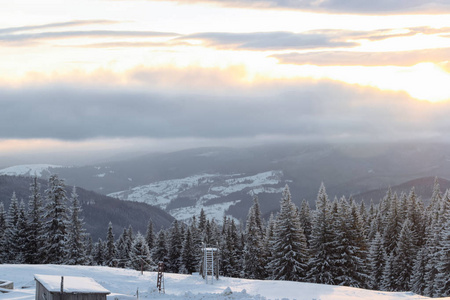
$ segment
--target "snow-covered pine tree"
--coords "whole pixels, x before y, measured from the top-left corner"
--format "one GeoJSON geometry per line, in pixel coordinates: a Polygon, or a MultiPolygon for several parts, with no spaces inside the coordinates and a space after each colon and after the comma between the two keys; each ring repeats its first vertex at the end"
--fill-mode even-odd
{"type": "Polygon", "coordinates": [[[76,187],[73,188],[71,195],[71,206],[69,210],[69,220],[67,226],[67,233],[65,237],[65,263],[71,265],[80,265],[87,264],[88,261],[86,256],[85,239],[86,235],[85,231],[83,227],[84,223],[80,216],[81,211],[81,207],[78,199],[78,195],[76,191],[76,187]]]}
{"type": "Polygon", "coordinates": [[[368,275],[367,275],[365,263],[367,245],[366,244],[364,232],[364,226],[360,216],[358,208],[354,201],[350,206],[343,196],[339,202],[338,219],[339,228],[334,229],[337,236],[337,241],[336,254],[338,254],[338,258],[335,264],[337,268],[337,275],[335,279],[337,284],[342,285],[356,287],[365,287],[368,275]]]}
{"type": "Polygon", "coordinates": [[[130,253],[130,265],[133,269],[142,271],[147,270],[151,270],[155,267],[149,251],[148,246],[146,242],[144,237],[138,232],[133,242],[130,253]]]}
{"type": "Polygon", "coordinates": [[[252,206],[250,207],[246,223],[245,238],[243,254],[244,261],[243,270],[245,278],[256,279],[262,279],[266,277],[265,270],[266,260],[267,258],[264,252],[263,243],[264,235],[263,237],[261,214],[259,208],[258,198],[254,197],[252,206]]]}
{"type": "Polygon", "coordinates": [[[438,297],[439,293],[436,279],[439,272],[438,267],[439,261],[440,259],[439,254],[441,236],[439,230],[438,232],[436,227],[434,230],[430,231],[425,247],[428,253],[427,262],[425,268],[425,281],[426,285],[424,291],[424,295],[428,297],[438,297]]]}
{"type": "Polygon", "coordinates": [[[402,226],[402,227],[394,256],[395,255],[392,267],[393,272],[392,272],[395,276],[394,289],[397,291],[410,291],[410,283],[412,271],[417,250],[417,248],[415,244],[416,240],[414,233],[412,229],[412,224],[410,220],[406,219],[402,226]]]}
{"type": "Polygon", "coordinates": [[[14,258],[12,262],[19,264],[25,263],[25,259],[29,250],[28,247],[28,233],[27,220],[25,212],[25,205],[22,199],[19,206],[19,212],[16,226],[12,232],[12,237],[13,241],[10,245],[10,251],[14,253],[14,258]]]}
{"type": "Polygon", "coordinates": [[[299,217],[295,204],[292,202],[289,187],[286,185],[283,191],[282,198],[280,202],[280,212],[277,216],[275,230],[273,246],[272,252],[274,256],[269,263],[269,267],[272,271],[272,278],[276,280],[282,280],[297,281],[304,280],[306,276],[308,260],[308,250],[303,228],[301,228],[299,217]]]}
{"type": "Polygon", "coordinates": [[[94,244],[93,251],[93,263],[96,265],[101,266],[105,265],[105,251],[106,245],[104,241],[100,238],[99,238],[97,242],[94,244]]]}
{"type": "Polygon", "coordinates": [[[129,261],[129,254],[131,247],[132,242],[128,234],[128,229],[124,228],[122,233],[119,238],[116,244],[117,253],[117,257],[118,267],[124,268],[128,265],[129,261]]]}
{"type": "Polygon", "coordinates": [[[422,247],[417,253],[413,267],[410,283],[411,291],[415,293],[420,295],[424,295],[424,290],[426,286],[425,277],[426,269],[426,265],[428,257],[428,253],[426,248],[422,247]]]}
{"type": "Polygon", "coordinates": [[[381,281],[382,281],[385,261],[384,260],[386,256],[383,245],[383,241],[380,232],[376,232],[374,239],[371,242],[367,261],[369,274],[368,283],[368,288],[375,290],[379,290],[381,281]]]}
{"type": "Polygon", "coordinates": [[[168,242],[167,261],[167,265],[165,268],[166,272],[178,273],[181,265],[181,254],[183,237],[181,235],[179,227],[177,220],[174,220],[168,234],[168,242]]]}
{"type": "Polygon", "coordinates": [[[41,252],[45,241],[43,240],[44,230],[43,218],[44,214],[44,210],[42,197],[40,191],[40,185],[36,176],[32,179],[32,183],[30,185],[30,194],[28,205],[28,233],[29,251],[26,258],[26,263],[33,264],[43,263],[45,253],[41,252]]]}
{"type": "Polygon", "coordinates": [[[299,215],[301,225],[304,230],[304,233],[307,240],[307,244],[309,248],[309,246],[311,237],[312,225],[311,212],[309,204],[306,200],[303,200],[301,204],[299,215]]]}
{"type": "Polygon", "coordinates": [[[156,243],[153,254],[152,255],[153,261],[157,264],[160,262],[164,262],[166,265],[168,261],[168,253],[166,237],[165,231],[162,228],[157,235],[156,243]]]}
{"type": "Polygon", "coordinates": [[[423,245],[425,241],[425,225],[423,213],[424,209],[423,207],[421,198],[416,195],[414,187],[410,191],[408,198],[407,205],[407,211],[406,218],[410,220],[411,224],[411,229],[414,240],[413,241],[415,248],[417,249],[423,245]]]}
{"type": "Polygon", "coordinates": [[[315,283],[331,284],[335,283],[333,275],[335,271],[335,267],[332,262],[335,252],[334,245],[335,237],[332,226],[333,221],[330,209],[330,205],[324,184],[322,183],[319,190],[316,202],[316,209],[313,221],[310,248],[312,256],[309,262],[308,281],[315,283]]]}
{"type": "Polygon", "coordinates": [[[191,274],[196,271],[197,264],[196,259],[196,254],[194,249],[194,245],[191,233],[190,228],[188,227],[185,232],[181,253],[181,267],[182,273],[189,274],[191,274]]]}
{"type": "Polygon", "coordinates": [[[395,286],[396,278],[393,272],[394,255],[394,251],[389,254],[386,253],[386,255],[384,259],[385,263],[383,273],[383,277],[380,285],[380,289],[386,291],[395,291],[395,286]]]}
{"type": "Polygon", "coordinates": [[[15,192],[13,192],[10,204],[6,218],[6,224],[7,224],[5,232],[5,249],[4,247],[5,252],[3,253],[4,257],[4,262],[9,263],[14,263],[15,259],[15,255],[14,251],[16,242],[15,237],[17,228],[17,224],[19,217],[19,204],[15,192]]]}
{"type": "Polygon", "coordinates": [[[4,205],[3,202],[0,202],[0,264],[5,263],[5,255],[4,255],[6,251],[6,232],[7,226],[6,217],[6,213],[4,209],[4,205]]]}
{"type": "MultiPolygon", "coordinates": [[[[388,255],[396,249],[398,238],[401,228],[401,222],[398,210],[398,198],[396,194],[394,194],[391,199],[390,206],[385,219],[384,223],[385,225],[383,238],[384,242],[385,249],[388,255]]],[[[395,252],[394,255],[395,257],[395,252]]]]}
{"type": "Polygon", "coordinates": [[[48,181],[48,188],[45,192],[47,205],[44,217],[45,221],[44,230],[44,237],[46,242],[43,248],[47,256],[46,263],[56,263],[54,264],[64,263],[65,251],[65,236],[67,232],[67,215],[66,204],[68,200],[66,194],[64,180],[59,179],[57,175],[51,175],[48,181]]]}
{"type": "Polygon", "coordinates": [[[111,222],[109,222],[107,232],[106,240],[105,259],[105,265],[108,266],[113,267],[117,266],[117,251],[115,243],[115,239],[113,231],[113,226],[111,222]]]}
{"type": "Polygon", "coordinates": [[[450,209],[446,211],[446,217],[445,215],[446,222],[440,235],[441,237],[439,250],[437,256],[437,266],[436,266],[438,273],[435,279],[436,288],[436,292],[435,296],[444,297],[450,296],[450,209]]]}
{"type": "Polygon", "coordinates": [[[156,236],[155,238],[154,227],[152,220],[150,219],[147,226],[147,229],[145,238],[150,251],[151,253],[154,247],[156,236]]]}

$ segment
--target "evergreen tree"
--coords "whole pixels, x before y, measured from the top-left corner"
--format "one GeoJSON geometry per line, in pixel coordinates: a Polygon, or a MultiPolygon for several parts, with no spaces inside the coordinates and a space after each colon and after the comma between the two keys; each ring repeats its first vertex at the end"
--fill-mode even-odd
{"type": "Polygon", "coordinates": [[[197,266],[196,261],[196,254],[194,249],[194,245],[191,233],[190,228],[186,228],[185,234],[182,247],[181,256],[181,267],[182,273],[191,274],[195,271],[197,266]]]}
{"type": "Polygon", "coordinates": [[[19,212],[16,226],[12,231],[12,240],[9,245],[10,247],[10,251],[14,254],[14,258],[12,262],[19,264],[25,263],[25,260],[29,250],[27,247],[28,245],[28,240],[27,238],[28,234],[27,221],[25,213],[25,205],[22,200],[19,206],[19,212]]]}
{"type": "Polygon", "coordinates": [[[168,251],[167,247],[166,236],[164,230],[160,230],[158,234],[154,251],[152,255],[153,257],[153,261],[155,261],[155,263],[164,262],[166,266],[168,258],[168,251]]]}
{"type": "Polygon", "coordinates": [[[413,292],[420,295],[424,295],[424,290],[426,286],[425,278],[426,270],[426,265],[428,257],[428,253],[425,246],[418,251],[413,267],[410,284],[411,290],[413,292]]]}
{"type": "Polygon", "coordinates": [[[272,277],[276,280],[280,280],[299,281],[305,279],[306,275],[308,260],[308,250],[303,228],[301,228],[297,209],[291,199],[289,188],[286,184],[280,204],[280,212],[277,217],[275,229],[273,248],[274,257],[270,263],[270,267],[273,273],[272,277]]]}
{"type": "Polygon", "coordinates": [[[4,205],[3,202],[0,202],[0,264],[5,263],[6,257],[5,255],[6,251],[6,232],[7,228],[6,213],[4,209],[4,205]]]}
{"type": "Polygon", "coordinates": [[[107,232],[106,242],[105,257],[105,264],[106,266],[115,267],[117,264],[117,251],[115,243],[115,238],[113,232],[113,226],[111,222],[109,222],[107,232]]]}
{"type": "Polygon", "coordinates": [[[101,266],[105,265],[105,250],[106,246],[102,239],[100,238],[99,238],[97,244],[96,242],[93,248],[93,261],[95,265],[101,266]]]}
{"type": "Polygon", "coordinates": [[[410,291],[410,282],[416,251],[415,243],[414,245],[415,240],[412,229],[412,223],[407,218],[402,227],[397,245],[397,250],[395,255],[394,262],[392,268],[394,269],[393,274],[395,274],[395,291],[410,291]]]}
{"type": "Polygon", "coordinates": [[[437,267],[438,273],[435,279],[436,288],[436,292],[435,296],[444,297],[450,296],[450,209],[446,211],[446,222],[440,235],[441,237],[439,250],[436,256],[437,260],[437,267]]]}
{"type": "Polygon", "coordinates": [[[42,197],[40,193],[40,185],[38,181],[36,175],[31,182],[30,186],[30,190],[31,194],[29,198],[28,206],[28,239],[29,251],[26,258],[26,262],[30,264],[36,264],[41,263],[45,260],[44,257],[45,253],[42,253],[42,248],[45,241],[43,240],[44,230],[43,218],[44,214],[43,202],[42,197]]]}
{"type": "Polygon", "coordinates": [[[48,189],[45,191],[47,204],[44,217],[46,221],[44,227],[46,244],[44,246],[44,250],[47,256],[46,262],[58,264],[64,262],[65,252],[65,236],[67,232],[67,218],[66,205],[67,199],[64,181],[59,179],[56,175],[51,175],[48,184],[48,189]]]}
{"type": "Polygon", "coordinates": [[[243,268],[245,278],[256,279],[262,279],[266,277],[265,272],[266,257],[264,252],[263,243],[263,237],[261,215],[259,208],[258,198],[255,196],[253,204],[249,211],[246,224],[244,251],[243,255],[244,261],[243,268]]]}
{"type": "Polygon", "coordinates": [[[150,219],[148,223],[146,234],[146,236],[145,238],[150,252],[152,252],[153,247],[154,249],[155,239],[154,228],[152,220],[150,219]]]}
{"type": "Polygon", "coordinates": [[[177,219],[172,224],[169,233],[168,248],[167,255],[167,259],[168,263],[167,264],[166,271],[174,273],[178,273],[181,263],[180,257],[181,259],[182,242],[183,238],[182,238],[177,219]]]}
{"type": "Polygon", "coordinates": [[[76,190],[74,186],[71,195],[71,206],[69,210],[69,221],[67,225],[67,233],[65,237],[65,250],[66,256],[65,263],[71,265],[80,265],[87,264],[86,250],[85,245],[85,238],[86,234],[83,226],[84,224],[83,219],[80,218],[81,208],[76,190]]]}
{"type": "Polygon", "coordinates": [[[334,284],[335,280],[333,275],[335,271],[335,267],[333,264],[333,257],[335,254],[334,244],[335,238],[332,228],[332,223],[333,221],[328,198],[325,187],[322,182],[317,198],[315,215],[312,228],[311,241],[311,249],[312,257],[309,262],[309,266],[308,277],[309,281],[315,283],[334,284]]]}
{"type": "Polygon", "coordinates": [[[438,267],[439,262],[440,258],[439,245],[441,237],[439,231],[432,231],[429,236],[425,246],[427,250],[428,254],[428,259],[425,268],[425,281],[426,285],[424,289],[424,295],[430,297],[437,297],[439,294],[439,289],[437,285],[437,281],[436,279],[439,272],[438,267]]]}
{"type": "Polygon", "coordinates": [[[17,225],[19,217],[19,204],[15,192],[13,192],[12,196],[6,219],[5,241],[5,245],[4,247],[5,251],[3,255],[4,257],[4,262],[9,263],[13,263],[15,260],[15,254],[14,250],[17,246],[15,245],[17,244],[16,237],[17,225]]]}
{"type": "Polygon", "coordinates": [[[305,200],[303,200],[301,204],[299,215],[301,227],[304,229],[304,233],[307,240],[308,248],[309,246],[311,237],[312,227],[311,213],[309,203],[305,200]]]}
{"type": "Polygon", "coordinates": [[[372,240],[368,256],[368,269],[370,275],[368,281],[368,287],[372,289],[377,290],[381,288],[380,283],[382,282],[384,267],[384,260],[386,256],[383,246],[383,241],[380,233],[377,232],[374,239],[372,240]]]}
{"type": "Polygon", "coordinates": [[[117,257],[118,267],[119,267],[123,268],[127,266],[129,262],[129,253],[131,249],[131,246],[132,242],[130,237],[129,236],[129,231],[125,228],[124,228],[122,233],[119,238],[116,244],[117,253],[117,257]]]}
{"type": "Polygon", "coordinates": [[[138,233],[135,238],[131,248],[130,255],[130,265],[133,269],[142,271],[147,270],[151,270],[154,266],[147,243],[142,235],[138,233]]]}

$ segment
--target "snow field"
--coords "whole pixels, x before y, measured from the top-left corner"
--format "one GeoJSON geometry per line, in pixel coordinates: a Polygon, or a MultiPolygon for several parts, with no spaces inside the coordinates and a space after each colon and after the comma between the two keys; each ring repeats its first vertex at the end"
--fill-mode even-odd
{"type": "Polygon", "coordinates": [[[108,296],[108,300],[126,300],[137,299],[137,291],[140,299],[150,299],[177,300],[184,299],[195,300],[206,299],[229,300],[267,300],[271,299],[324,300],[358,300],[362,299],[377,300],[417,300],[429,298],[409,293],[373,291],[355,288],[297,282],[252,280],[233,278],[221,278],[213,284],[207,284],[199,275],[187,275],[164,273],[166,294],[159,294],[156,288],[157,272],[144,272],[143,276],[139,271],[132,270],[93,266],[38,265],[19,265],[5,264],[0,266],[0,279],[13,281],[15,289],[12,293],[0,293],[0,299],[17,300],[34,300],[35,290],[34,274],[68,276],[90,277],[112,293],[108,296]]]}

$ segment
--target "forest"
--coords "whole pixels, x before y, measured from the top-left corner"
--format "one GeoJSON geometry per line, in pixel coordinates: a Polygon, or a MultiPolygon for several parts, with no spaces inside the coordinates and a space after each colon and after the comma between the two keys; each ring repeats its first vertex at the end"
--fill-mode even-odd
{"type": "Polygon", "coordinates": [[[39,182],[35,177],[30,185],[30,194],[27,205],[13,194],[7,211],[0,202],[0,263],[32,264],[100,265],[141,270],[154,270],[158,262],[164,262],[166,272],[189,274],[200,271],[203,244],[219,248],[220,276],[256,279],[266,279],[298,281],[357,287],[387,291],[409,291],[431,297],[450,296],[450,191],[441,192],[436,179],[430,201],[426,203],[416,195],[414,188],[407,193],[395,194],[389,189],[378,204],[357,203],[351,198],[329,199],[323,183],[319,189],[314,210],[304,200],[299,208],[294,203],[287,184],[281,196],[279,211],[267,220],[262,219],[258,199],[255,195],[245,224],[237,224],[234,219],[225,216],[220,224],[215,219],[208,219],[203,210],[186,224],[175,220],[169,228],[155,232],[152,220],[148,221],[147,231],[143,234],[134,232],[132,227],[125,228],[117,240],[113,233],[112,222],[105,230],[105,238],[94,241],[85,230],[79,198],[75,189],[67,196],[64,180],[53,174],[48,181],[48,187],[42,194],[39,182]]]}

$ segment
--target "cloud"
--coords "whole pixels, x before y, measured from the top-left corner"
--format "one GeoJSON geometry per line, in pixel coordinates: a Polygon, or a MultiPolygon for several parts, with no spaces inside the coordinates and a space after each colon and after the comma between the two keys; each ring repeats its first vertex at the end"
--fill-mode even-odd
{"type": "Polygon", "coordinates": [[[243,33],[235,33],[209,32],[186,35],[178,39],[187,40],[201,40],[209,47],[213,47],[223,49],[248,50],[276,50],[299,49],[315,49],[326,48],[349,47],[354,47],[359,45],[358,43],[346,41],[337,32],[342,33],[342,31],[312,31],[303,33],[283,32],[265,32],[243,33]]]}
{"type": "Polygon", "coordinates": [[[106,20],[73,20],[75,21],[63,22],[51,23],[39,25],[28,26],[14,27],[4,28],[0,29],[0,34],[9,34],[17,32],[31,31],[45,29],[60,28],[80,26],[91,25],[106,25],[119,23],[118,21],[106,20]]]}
{"type": "Polygon", "coordinates": [[[35,33],[13,34],[0,35],[0,41],[17,42],[32,41],[39,40],[54,39],[81,38],[117,37],[125,38],[136,37],[142,37],[146,38],[151,37],[160,37],[175,36],[179,34],[167,32],[145,31],[124,31],[102,30],[89,30],[87,31],[70,31],[48,32],[35,33]]]}
{"type": "MultiPolygon", "coordinates": [[[[23,86],[12,89],[0,88],[0,128],[0,139],[54,139],[68,141],[92,139],[136,138],[165,139],[186,139],[221,140],[253,138],[263,136],[274,137],[293,137],[304,140],[333,140],[345,139],[349,141],[370,140],[391,140],[433,136],[446,136],[450,129],[447,121],[450,108],[449,103],[435,104],[413,100],[403,93],[391,93],[369,88],[329,81],[300,80],[263,82],[248,85],[225,81],[231,70],[197,70],[193,69],[173,80],[172,85],[176,92],[155,88],[151,78],[158,78],[158,71],[134,73],[142,83],[148,84],[145,89],[118,85],[114,87],[97,84],[96,88],[78,84],[57,84],[29,87],[23,86]],[[206,76],[213,76],[207,88],[189,90],[189,83],[206,76]],[[188,77],[185,86],[177,87],[177,81],[188,77]],[[221,88],[228,92],[217,92],[221,88]]],[[[168,82],[170,72],[159,72],[168,82]]],[[[170,85],[165,82],[161,85],[170,85]]]]}
{"type": "Polygon", "coordinates": [[[376,1],[370,0],[323,0],[319,1],[315,0],[227,0],[171,0],[181,4],[200,3],[213,3],[224,6],[253,8],[262,9],[291,9],[315,12],[338,13],[363,14],[383,15],[402,14],[442,14],[450,12],[450,3],[446,0],[415,0],[403,1],[381,0],[376,1]]]}
{"type": "Polygon", "coordinates": [[[450,60],[450,48],[440,48],[436,49],[416,50],[407,51],[389,52],[367,52],[345,51],[322,51],[303,53],[292,53],[273,55],[280,63],[287,64],[305,65],[306,64],[322,66],[412,66],[424,62],[438,63],[450,60]]]}

